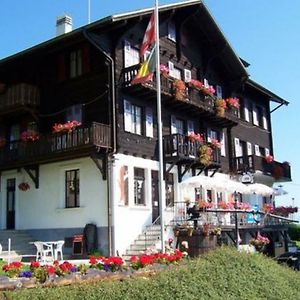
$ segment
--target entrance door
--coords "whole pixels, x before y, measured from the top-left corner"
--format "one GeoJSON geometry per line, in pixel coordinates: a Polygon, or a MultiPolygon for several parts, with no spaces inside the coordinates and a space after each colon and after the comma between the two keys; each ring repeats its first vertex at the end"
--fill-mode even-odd
{"type": "Polygon", "coordinates": [[[159,172],[151,170],[152,188],[152,222],[154,222],[159,216],[159,192],[158,187],[158,173],[159,172]]]}
{"type": "Polygon", "coordinates": [[[7,229],[15,229],[15,199],[16,183],[16,179],[14,178],[10,179],[7,179],[7,197],[6,195],[7,202],[6,211],[7,209],[7,214],[6,218],[7,226],[6,224],[7,229]]]}

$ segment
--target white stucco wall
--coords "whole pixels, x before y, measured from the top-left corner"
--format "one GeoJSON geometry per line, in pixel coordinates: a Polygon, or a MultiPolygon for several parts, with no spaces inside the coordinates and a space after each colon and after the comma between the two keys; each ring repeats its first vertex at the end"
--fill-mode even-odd
{"type": "Polygon", "coordinates": [[[16,229],[35,229],[58,228],[70,228],[83,227],[88,223],[93,223],[99,226],[107,226],[108,222],[107,213],[107,182],[102,180],[102,175],[90,158],[83,158],[74,160],[59,162],[40,166],[40,184],[39,189],[35,189],[33,182],[28,175],[23,169],[19,172],[16,170],[3,172],[1,178],[1,217],[0,224],[2,229],[6,229],[6,182],[8,178],[16,178],[16,191],[15,208],[16,214],[15,218],[16,222],[16,229]],[[80,169],[80,208],[65,208],[65,170],[80,169]],[[28,182],[31,188],[26,191],[19,190],[18,185],[22,182],[28,182]]]}
{"type": "MultiPolygon", "coordinates": [[[[114,166],[116,174],[116,188],[114,193],[115,197],[115,237],[116,249],[120,254],[124,254],[126,250],[141,233],[146,226],[152,224],[152,201],[151,178],[151,170],[158,170],[158,162],[152,160],[119,154],[115,156],[115,162],[114,166]],[[134,167],[143,168],[145,171],[145,181],[146,183],[145,194],[146,206],[136,206],[134,203],[134,193],[133,195],[134,187],[134,167]],[[119,182],[120,178],[119,176],[121,166],[128,166],[128,175],[129,179],[128,188],[129,193],[128,198],[129,200],[128,205],[121,204],[120,201],[121,192],[119,182]]],[[[165,224],[168,224],[173,217],[173,208],[166,208],[165,213],[165,224]]],[[[176,185],[177,177],[177,173],[174,174],[175,190],[175,201],[177,196],[177,189],[176,185]]]]}

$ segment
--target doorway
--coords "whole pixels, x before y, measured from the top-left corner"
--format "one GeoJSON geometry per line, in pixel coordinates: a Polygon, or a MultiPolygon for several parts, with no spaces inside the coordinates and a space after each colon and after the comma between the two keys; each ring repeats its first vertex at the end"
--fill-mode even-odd
{"type": "Polygon", "coordinates": [[[6,196],[7,201],[6,206],[6,228],[9,229],[15,229],[15,201],[16,183],[16,179],[14,178],[10,178],[12,179],[7,179],[6,188],[7,189],[6,196]]]}
{"type": "Polygon", "coordinates": [[[158,171],[156,171],[152,170],[151,173],[152,191],[152,222],[156,221],[159,216],[159,199],[158,180],[158,171]]]}

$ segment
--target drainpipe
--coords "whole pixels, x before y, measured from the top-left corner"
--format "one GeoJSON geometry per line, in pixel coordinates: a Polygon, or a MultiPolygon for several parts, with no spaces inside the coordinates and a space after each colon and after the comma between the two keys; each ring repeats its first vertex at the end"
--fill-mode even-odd
{"type": "Polygon", "coordinates": [[[115,196],[114,189],[114,182],[115,178],[114,173],[115,173],[114,168],[114,158],[113,154],[116,153],[116,122],[115,109],[116,105],[115,94],[115,82],[114,65],[114,61],[112,57],[99,45],[91,38],[85,27],[83,30],[83,36],[95,47],[104,55],[106,59],[109,63],[108,72],[110,83],[109,97],[111,98],[111,110],[110,117],[112,129],[112,133],[111,136],[113,144],[113,150],[111,154],[112,155],[108,155],[108,176],[107,180],[108,196],[108,235],[109,251],[109,255],[115,255],[115,215],[114,200],[115,196]]]}

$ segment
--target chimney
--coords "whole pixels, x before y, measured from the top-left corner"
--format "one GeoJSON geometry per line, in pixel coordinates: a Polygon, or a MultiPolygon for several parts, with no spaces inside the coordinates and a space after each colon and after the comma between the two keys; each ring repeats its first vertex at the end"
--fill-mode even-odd
{"type": "Polygon", "coordinates": [[[70,16],[66,15],[58,17],[57,16],[56,25],[56,36],[58,36],[72,31],[72,18],[70,16]]]}

